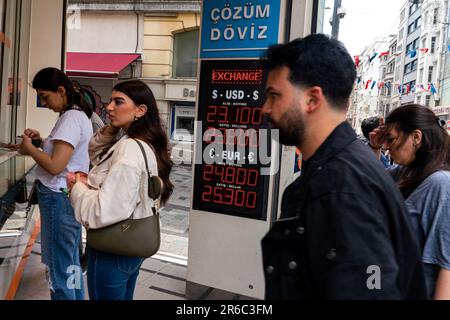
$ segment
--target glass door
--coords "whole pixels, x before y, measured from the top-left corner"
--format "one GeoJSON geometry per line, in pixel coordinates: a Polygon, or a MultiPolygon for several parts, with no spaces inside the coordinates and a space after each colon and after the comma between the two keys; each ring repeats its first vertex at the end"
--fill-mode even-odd
{"type": "Polygon", "coordinates": [[[1,42],[0,72],[0,142],[10,143],[14,143],[17,135],[21,135],[25,129],[26,119],[26,103],[27,99],[26,94],[29,48],[29,39],[31,12],[31,0],[0,0],[1,24],[0,38],[1,42]]]}

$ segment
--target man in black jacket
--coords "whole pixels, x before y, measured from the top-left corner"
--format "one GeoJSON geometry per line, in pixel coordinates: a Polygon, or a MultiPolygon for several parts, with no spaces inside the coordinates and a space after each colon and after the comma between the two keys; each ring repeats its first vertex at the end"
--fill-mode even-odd
{"type": "Polygon", "coordinates": [[[419,248],[411,232],[404,201],[393,181],[370,149],[360,141],[346,119],[350,96],[356,76],[356,70],[352,59],[341,43],[324,35],[316,34],[292,42],[271,47],[268,52],[269,73],[266,87],[267,99],[262,111],[269,116],[272,127],[279,129],[280,143],[299,147],[303,157],[302,175],[287,188],[283,195],[280,219],[275,223],[262,242],[267,299],[425,299],[426,295],[419,248]]]}

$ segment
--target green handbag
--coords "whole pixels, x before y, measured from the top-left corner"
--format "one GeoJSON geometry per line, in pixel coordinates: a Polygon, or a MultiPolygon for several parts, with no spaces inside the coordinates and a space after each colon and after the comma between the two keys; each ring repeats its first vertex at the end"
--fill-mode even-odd
{"type": "Polygon", "coordinates": [[[125,220],[103,228],[97,229],[87,229],[87,245],[96,250],[124,256],[148,258],[159,250],[160,244],[160,231],[159,208],[160,199],[163,188],[163,182],[161,178],[152,175],[148,167],[147,159],[144,148],[138,140],[134,139],[138,144],[144,157],[148,178],[148,193],[149,197],[155,200],[155,205],[152,209],[153,215],[140,219],[134,219],[131,217],[125,220]]]}

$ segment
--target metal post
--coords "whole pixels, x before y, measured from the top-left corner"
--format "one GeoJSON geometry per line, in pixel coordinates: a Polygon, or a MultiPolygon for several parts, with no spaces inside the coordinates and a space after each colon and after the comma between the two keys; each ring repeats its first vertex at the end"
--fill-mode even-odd
{"type": "Polygon", "coordinates": [[[340,19],[337,13],[338,8],[341,7],[341,0],[334,0],[334,4],[332,22],[332,37],[336,39],[338,38],[339,28],[340,19]]]}

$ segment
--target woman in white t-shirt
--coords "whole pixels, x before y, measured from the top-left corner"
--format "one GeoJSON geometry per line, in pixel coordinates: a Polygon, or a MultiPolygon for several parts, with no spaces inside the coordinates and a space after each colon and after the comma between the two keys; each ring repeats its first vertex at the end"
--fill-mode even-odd
{"type": "Polygon", "coordinates": [[[55,68],[44,68],[35,75],[32,85],[37,92],[42,104],[60,115],[49,136],[40,143],[41,151],[32,144],[32,139],[42,140],[38,131],[33,129],[26,129],[23,136],[23,140],[19,148],[20,153],[31,156],[37,163],[36,175],[39,207],[41,216],[41,236],[42,262],[48,267],[49,285],[52,300],[84,300],[84,293],[82,275],[79,258],[79,247],[81,240],[81,225],[75,220],[73,210],[67,194],[66,173],[71,172],[89,172],[89,165],[88,144],[93,133],[91,121],[92,110],[84,101],[79,92],[75,91],[71,81],[63,72],[55,68]]]}

